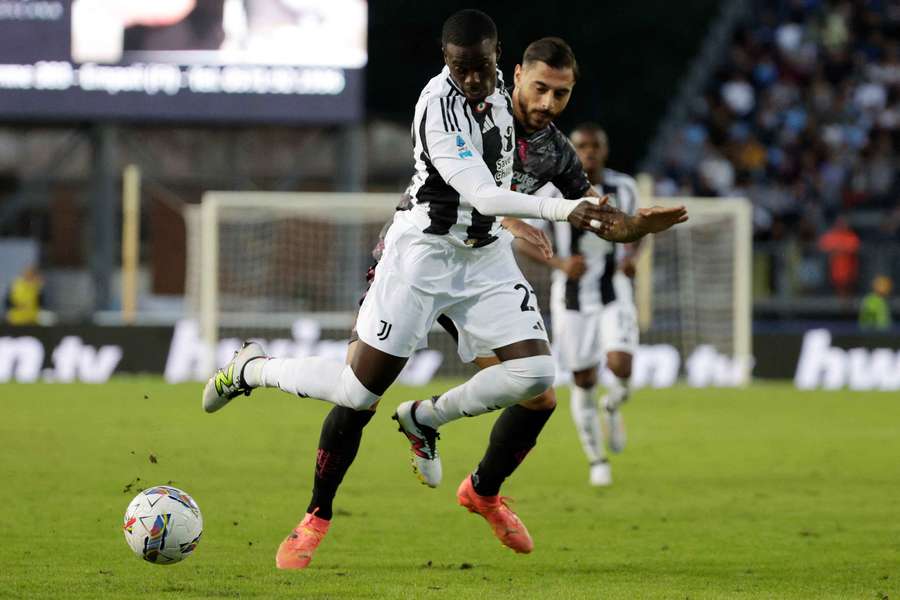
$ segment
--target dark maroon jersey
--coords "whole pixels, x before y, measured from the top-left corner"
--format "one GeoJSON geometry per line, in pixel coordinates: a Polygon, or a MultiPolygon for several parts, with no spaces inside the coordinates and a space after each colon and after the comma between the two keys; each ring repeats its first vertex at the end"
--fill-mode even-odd
{"type": "Polygon", "coordinates": [[[548,183],[552,183],[568,199],[581,199],[591,186],[575,150],[565,135],[552,122],[546,127],[530,134],[525,134],[516,122],[516,146],[512,190],[531,195],[548,183]]]}

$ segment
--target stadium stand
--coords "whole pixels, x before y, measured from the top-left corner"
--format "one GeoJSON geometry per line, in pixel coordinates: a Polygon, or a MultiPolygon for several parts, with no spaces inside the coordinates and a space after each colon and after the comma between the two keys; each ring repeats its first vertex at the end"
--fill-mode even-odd
{"type": "Polygon", "coordinates": [[[658,195],[748,197],[753,201],[756,248],[756,288],[758,296],[828,295],[849,298],[867,289],[872,278],[881,273],[900,279],[900,180],[897,176],[900,111],[900,10],[896,3],[875,1],[765,0],[756,2],[749,19],[736,29],[724,60],[709,75],[704,93],[696,97],[676,135],[669,139],[655,187],[658,195]]]}

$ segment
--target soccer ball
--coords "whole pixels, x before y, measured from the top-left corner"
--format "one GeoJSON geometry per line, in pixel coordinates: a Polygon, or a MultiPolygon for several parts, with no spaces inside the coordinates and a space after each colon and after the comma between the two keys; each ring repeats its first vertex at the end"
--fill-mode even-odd
{"type": "Polygon", "coordinates": [[[149,562],[157,564],[173,564],[187,558],[194,550],[199,542],[202,533],[203,521],[199,507],[192,497],[180,489],[169,486],[156,486],[140,492],[129,504],[125,514],[123,528],[126,541],[135,554],[149,562]]]}

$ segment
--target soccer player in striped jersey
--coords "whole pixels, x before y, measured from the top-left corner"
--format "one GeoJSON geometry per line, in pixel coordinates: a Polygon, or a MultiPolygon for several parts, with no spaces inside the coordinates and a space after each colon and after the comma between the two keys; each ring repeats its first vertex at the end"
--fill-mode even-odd
{"type": "MultiPolygon", "coordinates": [[[[560,366],[572,373],[571,412],[584,450],[590,464],[589,482],[597,487],[612,483],[610,466],[605,453],[596,397],[599,365],[604,364],[611,373],[609,389],[601,401],[610,451],[619,452],[624,448],[626,437],[620,407],[628,399],[633,356],[638,344],[638,327],[631,280],[634,276],[636,244],[615,244],[559,223],[553,223],[552,232],[557,256],[548,260],[522,244],[517,246],[521,251],[554,267],[551,297],[551,309],[554,341],[560,366]]],[[[584,123],[574,129],[569,138],[597,194],[610,197],[613,205],[628,214],[636,214],[638,201],[637,187],[633,177],[605,167],[608,154],[608,137],[601,127],[592,123],[584,123]]],[[[548,185],[550,196],[560,194],[548,185]]]]}
{"type": "MultiPolygon", "coordinates": [[[[359,340],[348,365],[316,357],[280,359],[266,356],[259,344],[247,343],[205,386],[202,406],[210,413],[258,387],[275,387],[298,396],[320,398],[342,409],[326,427],[340,443],[330,451],[341,459],[327,466],[333,470],[354,457],[371,410],[400,373],[439,315],[451,317],[474,353],[488,347],[500,361],[458,386],[429,400],[403,402],[394,415],[410,443],[419,476],[432,487],[441,481],[441,466],[436,445],[439,427],[454,420],[517,405],[546,391],[556,377],[544,323],[511,251],[512,238],[500,225],[500,217],[518,217],[568,221],[575,226],[619,241],[629,241],[687,220],[685,209],[657,209],[633,219],[595,199],[541,198],[511,191],[515,141],[511,99],[499,83],[496,65],[499,49],[496,27],[489,16],[467,8],[446,20],[441,38],[445,68],[425,86],[416,105],[413,123],[415,173],[409,192],[415,203],[410,210],[397,212],[385,238],[384,252],[356,321],[359,340]]],[[[520,552],[529,552],[534,546],[523,524],[498,495],[478,494],[473,479],[467,476],[456,494],[461,505],[483,516],[503,543],[520,552]]],[[[479,467],[480,479],[501,478],[532,445],[550,412],[522,410],[505,421],[503,439],[516,441],[489,445],[491,469],[479,467]]],[[[331,522],[316,515],[314,508],[282,543],[275,559],[279,568],[305,568],[331,522]]]]}

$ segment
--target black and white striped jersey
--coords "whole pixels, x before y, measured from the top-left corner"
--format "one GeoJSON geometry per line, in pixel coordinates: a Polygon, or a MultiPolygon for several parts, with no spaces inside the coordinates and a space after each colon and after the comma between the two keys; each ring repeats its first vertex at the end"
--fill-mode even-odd
{"type": "Polygon", "coordinates": [[[511,100],[503,85],[499,70],[496,91],[482,102],[469,102],[450,76],[446,65],[441,73],[430,80],[421,93],[415,109],[412,131],[415,165],[415,173],[406,193],[413,203],[411,215],[415,224],[425,233],[448,236],[452,240],[470,247],[486,246],[496,240],[500,229],[498,218],[481,214],[447,182],[456,174],[482,163],[488,167],[498,187],[510,188],[512,178],[515,141],[511,100]],[[434,159],[442,159],[442,175],[434,166],[434,159]]]}
{"type": "MultiPolygon", "coordinates": [[[[579,254],[584,257],[586,272],[579,280],[569,280],[563,272],[555,270],[552,276],[551,301],[570,310],[595,310],[613,301],[624,297],[630,301],[632,296],[630,281],[623,277],[614,278],[618,264],[624,253],[624,246],[607,241],[594,234],[577,229],[566,222],[551,223],[556,254],[562,258],[579,254]]],[[[637,184],[632,177],[611,169],[603,169],[603,183],[592,186],[599,195],[610,195],[610,204],[629,214],[634,215],[638,206],[637,184]]],[[[555,188],[550,188],[549,193],[560,194],[555,188]]]]}

